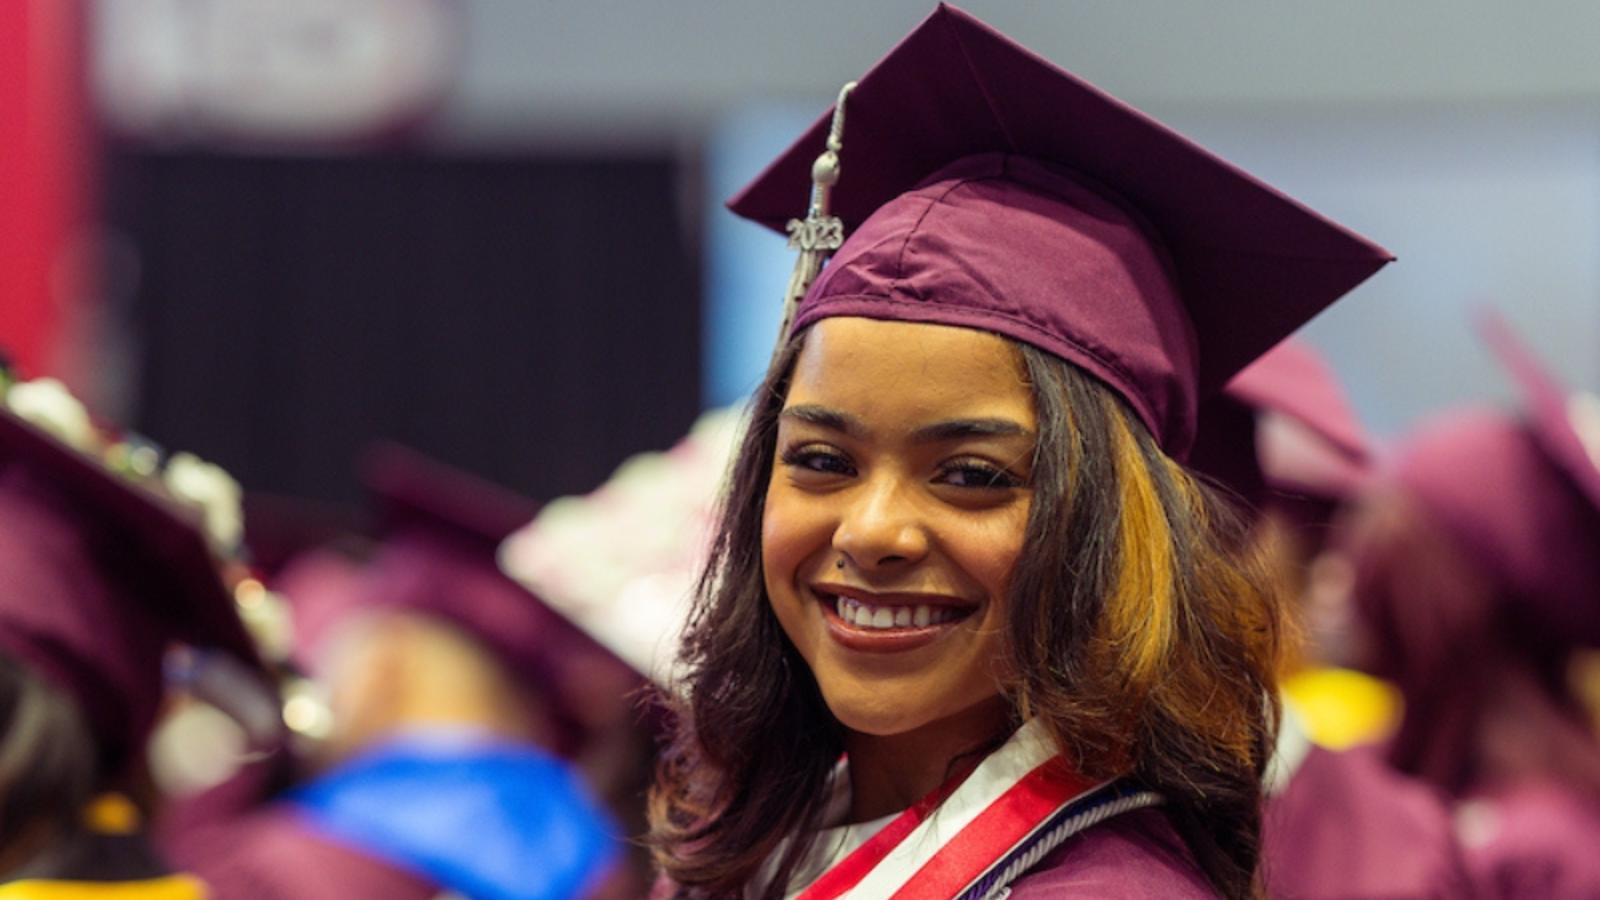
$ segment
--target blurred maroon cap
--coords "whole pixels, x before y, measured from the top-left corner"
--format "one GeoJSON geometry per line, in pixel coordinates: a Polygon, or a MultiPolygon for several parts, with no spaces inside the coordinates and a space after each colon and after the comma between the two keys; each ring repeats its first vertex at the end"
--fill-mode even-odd
{"type": "Polygon", "coordinates": [[[245,494],[243,504],[245,523],[244,540],[252,569],[271,580],[283,568],[307,553],[321,547],[342,547],[359,556],[364,550],[369,526],[365,517],[358,509],[340,504],[286,495],[252,491],[245,494]]]}
{"type": "Polygon", "coordinates": [[[396,443],[379,443],[369,448],[360,462],[361,476],[375,506],[378,532],[392,536],[421,533],[462,543],[492,557],[506,536],[531,521],[539,510],[539,504],[460,469],[445,464],[396,443]]]}
{"type": "Polygon", "coordinates": [[[261,665],[195,514],[161,494],[107,469],[100,461],[57,440],[10,413],[0,410],[0,573],[0,650],[67,692],[81,705],[101,746],[107,766],[114,770],[140,756],[164,695],[163,657],[173,643],[225,652],[257,670],[261,665]]]}
{"type": "Polygon", "coordinates": [[[360,471],[376,509],[380,542],[366,566],[324,550],[286,566],[278,586],[291,600],[302,650],[311,649],[350,615],[374,611],[404,611],[426,614],[456,626],[486,646],[516,678],[543,702],[556,727],[556,751],[569,753],[586,738],[586,724],[594,715],[589,691],[618,683],[612,675],[632,671],[498,568],[498,546],[511,532],[533,520],[537,504],[481,479],[397,445],[381,443],[365,453],[360,471]]]}
{"type": "Polygon", "coordinates": [[[1531,425],[1496,409],[1474,409],[1447,413],[1421,426],[1398,447],[1393,461],[1395,479],[1498,587],[1498,594],[1513,604],[1508,614],[1533,628],[1542,640],[1561,645],[1600,645],[1600,510],[1547,450],[1531,425]]]}
{"type": "MultiPolygon", "coordinates": [[[[1162,125],[1021,47],[963,11],[942,5],[864,76],[847,99],[838,182],[830,200],[849,236],[796,309],[796,330],[832,315],[929,322],[991,331],[1042,348],[1091,372],[1122,396],[1170,454],[1183,459],[1194,439],[1199,398],[1220,388],[1240,369],[1393,258],[1387,251],[1301,205],[1162,125]]],[[[813,162],[826,146],[831,110],[728,204],[734,212],[778,231],[807,212],[813,162]]]]}
{"type": "Polygon", "coordinates": [[[1293,337],[1282,342],[1237,374],[1220,393],[1206,400],[1201,406],[1199,434],[1189,459],[1190,467],[1214,478],[1259,508],[1280,499],[1304,498],[1331,503],[1347,498],[1369,475],[1373,459],[1370,440],[1331,367],[1313,347],[1293,337]],[[1272,417],[1292,424],[1269,431],[1272,417]]]}
{"type": "Polygon", "coordinates": [[[1596,507],[1600,508],[1600,448],[1600,435],[1591,435],[1586,441],[1575,418],[1576,409],[1570,395],[1503,318],[1492,311],[1484,310],[1477,323],[1482,338],[1513,380],[1521,396],[1523,415],[1535,439],[1544,451],[1572,480],[1596,507]]]}

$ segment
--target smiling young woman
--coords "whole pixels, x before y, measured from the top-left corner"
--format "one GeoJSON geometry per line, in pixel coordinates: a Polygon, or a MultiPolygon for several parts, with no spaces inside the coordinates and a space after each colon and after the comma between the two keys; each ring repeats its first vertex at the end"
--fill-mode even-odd
{"type": "Polygon", "coordinates": [[[1143,784],[1166,791],[1172,825],[1139,821],[1165,849],[1144,862],[1182,873],[1188,854],[1224,894],[1248,890],[1255,847],[1257,784],[1273,738],[1269,686],[1279,647],[1279,606],[1258,566],[1223,549],[1238,544],[1229,509],[1164,456],[1103,387],[1057,359],[989,333],[938,325],[836,317],[798,336],[758,405],[739,457],[711,572],[719,584],[692,626],[684,656],[695,663],[683,733],[657,784],[654,813],[668,874],[711,895],[764,877],[769,896],[785,896],[795,873],[816,874],[815,847],[784,838],[825,828],[828,778],[842,752],[851,761],[846,823],[870,822],[917,804],[975,758],[1001,745],[1025,717],[1038,717],[1085,778],[1099,781],[1137,772],[1143,784]]]}
{"type": "Polygon", "coordinates": [[[651,796],[652,836],[668,896],[757,898],[1026,897],[1250,896],[1256,889],[1262,773],[1274,742],[1282,609],[1270,575],[1247,552],[1229,503],[1177,462],[1195,439],[1198,398],[1382,265],[1387,255],[946,6],[848,91],[851,138],[843,141],[843,110],[822,121],[731,204],[737,213],[779,227],[813,176],[811,215],[787,226],[804,255],[791,290],[792,324],[756,397],[684,644],[673,706],[679,723],[651,796]]]}

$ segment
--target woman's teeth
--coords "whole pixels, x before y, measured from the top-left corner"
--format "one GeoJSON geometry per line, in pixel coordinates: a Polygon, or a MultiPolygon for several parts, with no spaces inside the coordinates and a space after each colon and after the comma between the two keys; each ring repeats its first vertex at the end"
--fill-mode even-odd
{"type": "Polygon", "coordinates": [[[949,607],[940,605],[920,605],[874,606],[846,597],[840,596],[835,598],[836,612],[845,623],[857,628],[866,629],[920,628],[955,620],[962,616],[959,612],[949,607]]]}

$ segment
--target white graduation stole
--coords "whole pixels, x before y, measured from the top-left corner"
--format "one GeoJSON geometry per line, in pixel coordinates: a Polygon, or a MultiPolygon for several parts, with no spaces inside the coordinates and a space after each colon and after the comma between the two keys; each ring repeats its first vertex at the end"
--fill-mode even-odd
{"type": "MultiPolygon", "coordinates": [[[[996,895],[1072,835],[1120,813],[1161,803],[1159,795],[1116,780],[1095,785],[1072,772],[1038,720],[1030,720],[964,778],[951,781],[900,815],[818,877],[795,900],[885,900],[978,900],[996,895]]],[[[848,777],[843,766],[833,776],[848,777]]]]}

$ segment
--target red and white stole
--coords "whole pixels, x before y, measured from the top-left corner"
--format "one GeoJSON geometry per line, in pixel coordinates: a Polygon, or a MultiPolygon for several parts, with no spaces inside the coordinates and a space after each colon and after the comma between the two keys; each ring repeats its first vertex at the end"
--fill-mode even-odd
{"type": "MultiPolygon", "coordinates": [[[[1120,813],[1161,803],[1161,796],[1118,781],[1091,784],[1071,770],[1040,723],[1034,720],[1024,724],[1003,746],[982,760],[966,777],[952,780],[895,818],[803,889],[794,900],[885,900],[978,900],[996,894],[1072,835],[1120,813]]],[[[832,777],[848,779],[848,773],[842,765],[832,777]]]]}

